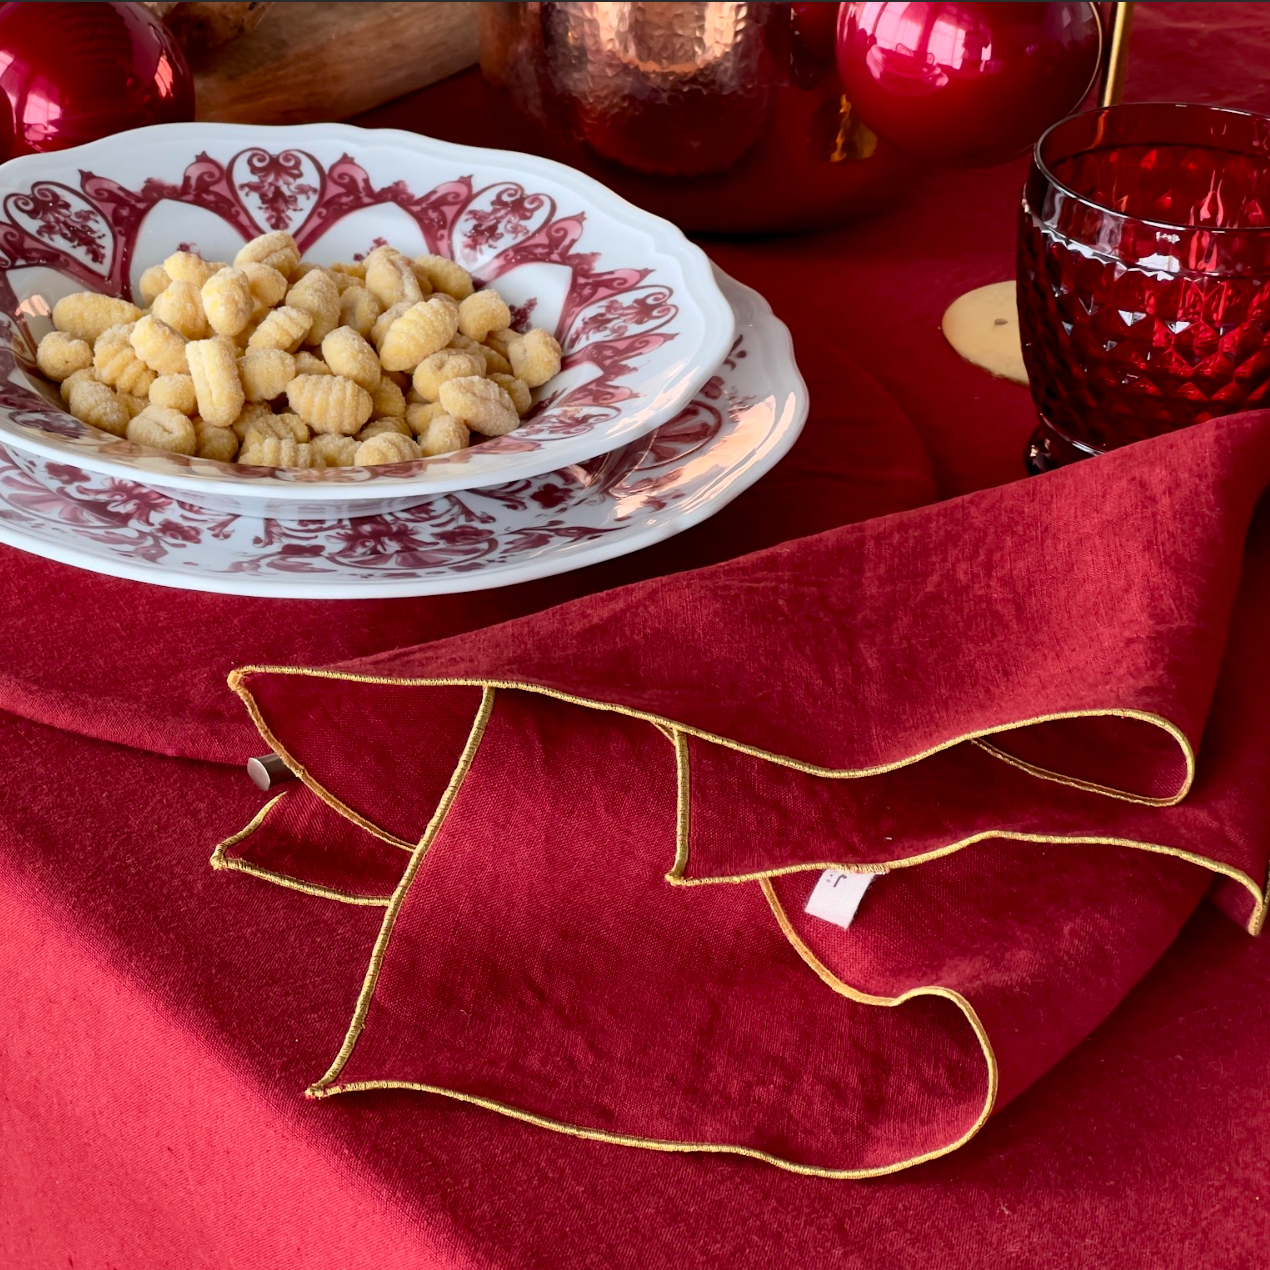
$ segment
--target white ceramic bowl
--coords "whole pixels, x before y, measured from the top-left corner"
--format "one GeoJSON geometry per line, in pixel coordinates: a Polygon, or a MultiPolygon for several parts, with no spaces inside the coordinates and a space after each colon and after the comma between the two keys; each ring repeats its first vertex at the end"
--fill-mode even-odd
{"type": "Polygon", "coordinates": [[[637,208],[571,168],[527,155],[451,145],[409,133],[327,124],[288,127],[182,124],[141,129],[67,151],[16,159],[0,167],[0,444],[148,485],[188,503],[229,512],[291,520],[347,517],[405,508],[440,492],[502,484],[560,468],[628,444],[675,416],[712,373],[732,344],[736,322],[703,254],[672,225],[637,208]],[[309,470],[248,467],[171,454],[110,436],[73,419],[34,369],[33,345],[50,326],[47,315],[56,299],[77,290],[93,290],[130,297],[143,269],[184,247],[212,259],[231,259],[242,241],[275,228],[293,233],[305,258],[326,264],[357,258],[385,241],[412,255],[430,252],[454,257],[513,306],[514,322],[552,328],[565,349],[564,368],[517,431],[456,454],[383,467],[309,470]]]}

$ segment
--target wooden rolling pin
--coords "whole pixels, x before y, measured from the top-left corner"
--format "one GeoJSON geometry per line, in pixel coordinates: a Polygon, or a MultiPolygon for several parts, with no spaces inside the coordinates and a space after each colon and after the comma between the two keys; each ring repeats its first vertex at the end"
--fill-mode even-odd
{"type": "Polygon", "coordinates": [[[345,119],[452,74],[476,62],[478,55],[477,5],[461,3],[273,3],[255,29],[218,48],[190,52],[197,97],[197,118],[201,120],[283,124],[345,119]]]}

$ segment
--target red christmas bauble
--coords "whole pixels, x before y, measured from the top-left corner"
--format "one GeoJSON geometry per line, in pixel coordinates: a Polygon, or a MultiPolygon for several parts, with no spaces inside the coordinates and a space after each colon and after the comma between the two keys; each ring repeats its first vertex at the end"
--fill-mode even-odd
{"type": "Polygon", "coordinates": [[[0,152],[4,158],[26,153],[64,149],[130,128],[151,124],[189,120],[194,116],[194,93],[190,71],[182,51],[166,27],[142,6],[124,3],[7,3],[0,5],[0,88],[10,120],[0,119],[0,152]]]}
{"type": "Polygon", "coordinates": [[[840,5],[837,52],[839,70],[848,97],[862,120],[879,135],[912,156],[934,164],[977,166],[1002,162],[1027,150],[1047,127],[1078,108],[1095,84],[1103,38],[1097,7],[1090,3],[849,3],[840,5]]]}

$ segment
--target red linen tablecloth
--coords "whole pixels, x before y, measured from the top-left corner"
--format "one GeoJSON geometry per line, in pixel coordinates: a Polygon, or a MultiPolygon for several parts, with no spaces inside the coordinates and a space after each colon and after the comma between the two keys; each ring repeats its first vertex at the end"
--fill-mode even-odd
{"type": "MultiPolygon", "coordinates": [[[[784,1175],[751,1161],[662,1155],[560,1137],[476,1108],[394,1091],[310,1104],[299,1096],[342,1036],[381,915],[211,872],[206,856],[227,825],[244,823],[261,800],[235,766],[260,746],[224,675],[241,662],[328,662],[469,629],[639,577],[697,565],[946,494],[1015,479],[1031,416],[1027,393],[968,368],[942,343],[937,318],[957,293],[1012,273],[1012,219],[1021,166],[935,178],[904,206],[870,223],[803,238],[707,243],[718,264],[764,292],[791,328],[815,404],[804,439],[775,472],[713,521],[652,551],[582,573],[501,592],[437,600],[331,604],[236,600],[140,587],[0,550],[5,622],[0,677],[0,995],[0,1265],[35,1267],[706,1266],[1216,1266],[1264,1265],[1270,1233],[1265,1091],[1270,1072],[1270,948],[1205,905],[1151,974],[1089,1040],[956,1154],[897,1177],[842,1183],[784,1175]],[[844,348],[873,378],[844,369],[844,348]]],[[[1202,100],[1270,110],[1270,6],[1140,5],[1128,96],[1202,100]]],[[[377,113],[366,122],[497,144],[478,78],[469,73],[377,113]]]]}

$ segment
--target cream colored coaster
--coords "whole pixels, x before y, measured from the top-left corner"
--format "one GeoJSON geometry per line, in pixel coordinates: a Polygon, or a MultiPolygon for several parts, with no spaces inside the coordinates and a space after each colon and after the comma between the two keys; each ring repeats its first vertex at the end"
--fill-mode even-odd
{"type": "Polygon", "coordinates": [[[1023,361],[1016,303],[1016,282],[1010,280],[975,289],[959,297],[946,311],[942,319],[942,330],[949,343],[963,358],[995,375],[1025,385],[1029,382],[1023,361]]]}

